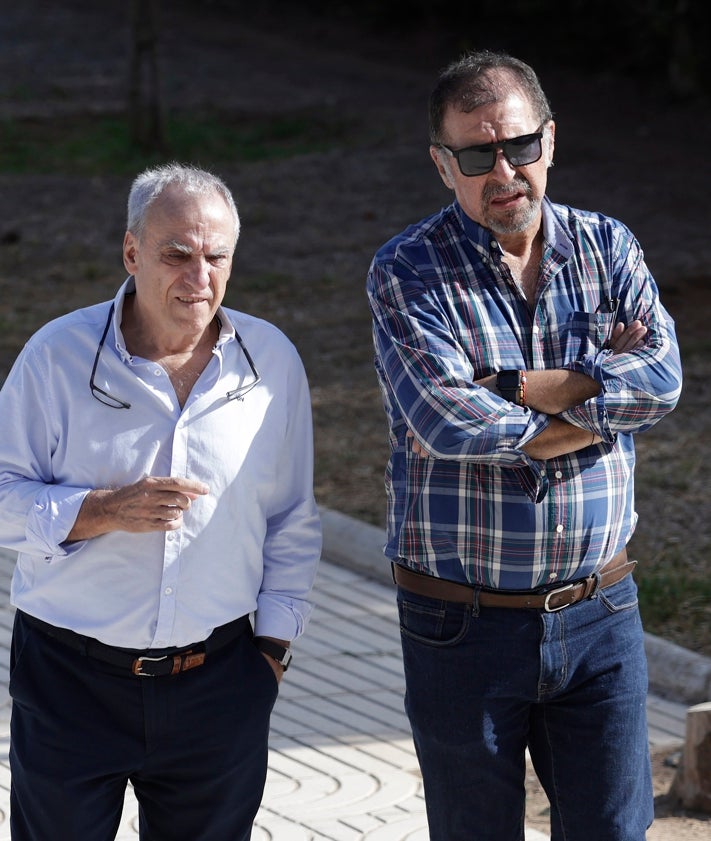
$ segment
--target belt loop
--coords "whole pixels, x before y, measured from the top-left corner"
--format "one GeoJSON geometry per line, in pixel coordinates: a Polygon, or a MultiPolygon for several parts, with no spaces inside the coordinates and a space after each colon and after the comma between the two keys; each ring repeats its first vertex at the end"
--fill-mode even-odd
{"type": "Polygon", "coordinates": [[[598,591],[600,590],[601,580],[601,576],[599,572],[593,572],[590,577],[594,580],[594,585],[590,595],[586,598],[590,599],[594,599],[598,597],[598,591]]]}
{"type": "Polygon", "coordinates": [[[472,610],[472,614],[474,618],[478,618],[480,613],[479,597],[480,589],[479,587],[473,587],[472,610]]]}

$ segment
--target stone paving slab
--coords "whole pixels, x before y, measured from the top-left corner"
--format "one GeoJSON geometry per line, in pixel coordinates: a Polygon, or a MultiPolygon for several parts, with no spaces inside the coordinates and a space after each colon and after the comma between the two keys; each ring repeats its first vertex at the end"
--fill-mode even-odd
{"type": "MultiPolygon", "coordinates": [[[[404,684],[396,607],[392,587],[326,561],[321,566],[314,594],[316,608],[307,634],[294,644],[295,663],[282,683],[272,720],[268,773],[264,799],[252,835],[252,841],[428,841],[422,784],[403,706],[404,684]]],[[[0,841],[9,839],[9,799],[10,775],[8,759],[10,702],[7,688],[9,653],[13,611],[9,604],[9,584],[13,563],[13,554],[0,550],[0,841]]],[[[683,739],[685,706],[651,696],[648,701],[651,744],[678,744],[683,739]]],[[[117,841],[134,841],[138,837],[136,801],[129,787],[117,841]]],[[[545,841],[547,835],[527,829],[526,841],[545,841]]]]}

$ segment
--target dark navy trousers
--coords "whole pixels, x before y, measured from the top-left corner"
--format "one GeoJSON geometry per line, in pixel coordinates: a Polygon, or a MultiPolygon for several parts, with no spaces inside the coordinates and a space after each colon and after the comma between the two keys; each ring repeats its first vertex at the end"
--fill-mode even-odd
{"type": "Polygon", "coordinates": [[[81,654],[30,626],[18,611],[13,635],[10,687],[13,704],[11,727],[11,829],[13,841],[112,841],[119,827],[127,782],[132,783],[139,805],[139,831],[142,841],[248,841],[263,792],[267,765],[269,720],[279,687],[270,665],[254,645],[250,631],[209,657],[201,667],[169,677],[136,677],[81,654]]]}

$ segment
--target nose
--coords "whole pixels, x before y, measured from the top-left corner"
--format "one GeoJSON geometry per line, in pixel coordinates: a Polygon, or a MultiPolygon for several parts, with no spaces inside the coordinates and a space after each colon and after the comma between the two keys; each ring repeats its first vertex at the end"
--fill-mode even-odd
{"type": "Polygon", "coordinates": [[[496,148],[496,158],[494,166],[491,172],[498,180],[507,183],[513,180],[517,172],[516,167],[512,166],[504,154],[502,148],[496,148]]]}
{"type": "Polygon", "coordinates": [[[202,290],[209,286],[210,282],[210,265],[208,261],[202,257],[198,256],[191,261],[190,270],[187,274],[187,280],[192,287],[197,290],[202,290]]]}

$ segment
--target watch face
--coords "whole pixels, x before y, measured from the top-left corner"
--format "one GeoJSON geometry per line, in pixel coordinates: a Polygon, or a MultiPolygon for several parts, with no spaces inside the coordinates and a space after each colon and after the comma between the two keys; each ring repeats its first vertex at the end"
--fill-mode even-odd
{"type": "Polygon", "coordinates": [[[497,387],[501,389],[515,389],[519,387],[520,383],[520,371],[506,370],[498,372],[497,377],[497,387]]]}

